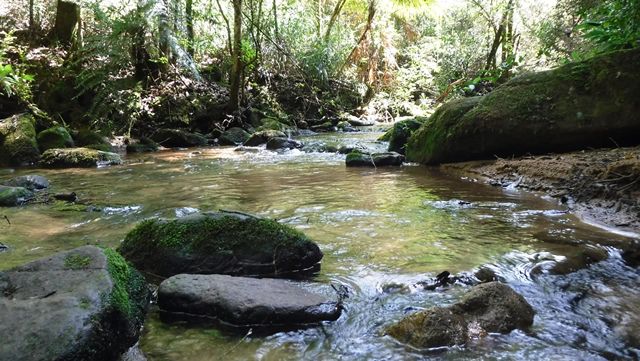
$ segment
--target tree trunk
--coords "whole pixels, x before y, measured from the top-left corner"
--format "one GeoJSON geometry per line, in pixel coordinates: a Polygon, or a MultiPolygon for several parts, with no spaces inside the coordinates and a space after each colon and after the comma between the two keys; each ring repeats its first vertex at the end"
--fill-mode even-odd
{"type": "Polygon", "coordinates": [[[67,1],[57,0],[57,9],[55,23],[53,33],[54,38],[63,44],[70,45],[76,41],[79,31],[80,15],[80,8],[78,4],[67,1]]]}
{"type": "Polygon", "coordinates": [[[29,22],[28,27],[29,25],[29,31],[33,32],[35,27],[34,20],[34,0],[29,0],[29,22]]]}
{"type": "Polygon", "coordinates": [[[376,11],[376,0],[369,0],[368,15],[367,22],[364,30],[353,49],[351,51],[345,61],[342,65],[338,71],[337,76],[341,75],[345,68],[351,60],[360,45],[365,39],[372,26],[373,19],[375,15],[376,11]]]}
{"type": "Polygon", "coordinates": [[[334,9],[328,24],[324,35],[324,39],[325,43],[327,42],[330,36],[331,31],[337,19],[340,14],[343,7],[346,2],[346,0],[338,0],[338,1],[334,9]]]}
{"type": "Polygon", "coordinates": [[[485,70],[486,71],[496,68],[496,58],[497,52],[501,44],[505,35],[507,24],[507,20],[509,19],[509,15],[513,13],[513,0],[509,0],[509,1],[501,19],[498,29],[495,34],[494,40],[490,49],[487,59],[485,70]]]}
{"type": "Polygon", "coordinates": [[[232,40],[230,24],[228,19],[224,12],[219,0],[216,0],[217,5],[221,15],[226,25],[227,38],[227,42],[229,53],[230,56],[233,57],[233,51],[232,40]]]}
{"type": "Polygon", "coordinates": [[[193,0],[186,0],[185,8],[186,22],[187,37],[188,41],[187,47],[187,51],[193,58],[194,54],[194,36],[193,13],[193,0]]]}
{"type": "Polygon", "coordinates": [[[278,18],[276,3],[276,0],[273,0],[272,3],[273,12],[274,20],[274,38],[277,42],[279,38],[278,18]]]}
{"type": "Polygon", "coordinates": [[[230,97],[228,109],[230,112],[234,112],[238,110],[240,103],[240,89],[242,82],[242,71],[243,69],[241,49],[242,33],[242,0],[233,0],[234,16],[233,53],[233,62],[230,86],[230,97]]]}

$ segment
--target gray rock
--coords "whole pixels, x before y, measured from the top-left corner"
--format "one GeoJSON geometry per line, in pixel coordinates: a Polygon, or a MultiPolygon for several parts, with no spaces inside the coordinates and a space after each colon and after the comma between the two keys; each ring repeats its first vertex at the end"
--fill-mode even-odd
{"type": "Polygon", "coordinates": [[[251,135],[243,129],[238,127],[233,127],[229,129],[222,133],[219,139],[219,145],[238,145],[242,144],[248,140],[251,135]]]}
{"type": "Polygon", "coordinates": [[[115,153],[107,152],[86,148],[68,148],[64,149],[50,149],[43,153],[40,163],[41,166],[49,168],[60,168],[91,167],[122,164],[122,161],[119,155],[115,153]]]}
{"type": "Polygon", "coordinates": [[[489,332],[507,333],[517,328],[525,329],[532,325],[534,316],[534,311],[524,298],[509,287],[499,282],[491,282],[477,285],[457,303],[449,307],[435,307],[412,314],[391,326],[387,329],[387,333],[401,342],[420,348],[428,348],[444,346],[460,345],[466,343],[468,339],[482,336],[489,332]]]}
{"type": "Polygon", "coordinates": [[[260,279],[219,275],[191,275],[183,274],[169,278],[161,283],[158,293],[158,304],[164,311],[187,313],[218,318],[222,321],[236,325],[291,326],[317,323],[327,320],[336,320],[340,315],[341,309],[337,300],[306,291],[292,282],[280,279],[260,279]]]}
{"type": "Polygon", "coordinates": [[[0,274],[0,359],[17,361],[42,360],[113,360],[137,342],[148,304],[149,291],[143,277],[132,268],[113,250],[105,250],[91,246],[86,246],[38,260],[0,274]]]}
{"type": "Polygon", "coordinates": [[[301,142],[283,137],[275,137],[268,140],[266,148],[270,150],[287,149],[297,149],[301,148],[305,145],[301,142]]]}
{"type": "Polygon", "coordinates": [[[356,151],[347,154],[346,161],[346,167],[368,167],[391,166],[400,166],[404,161],[404,156],[394,152],[376,153],[368,154],[356,151]]]}
{"type": "Polygon", "coordinates": [[[265,131],[260,131],[253,133],[247,141],[242,145],[247,146],[258,146],[267,143],[270,139],[278,137],[286,138],[286,134],[280,131],[276,130],[263,130],[265,131]]]}
{"type": "Polygon", "coordinates": [[[38,175],[27,175],[15,177],[3,183],[4,185],[14,187],[22,187],[32,191],[35,190],[44,189],[49,187],[49,183],[48,179],[42,176],[38,175]]]}
{"type": "Polygon", "coordinates": [[[204,146],[208,144],[208,141],[206,137],[198,133],[192,133],[184,130],[176,129],[158,129],[150,138],[154,141],[165,147],[185,147],[204,146]]]}
{"type": "Polygon", "coordinates": [[[9,207],[16,206],[24,203],[33,198],[34,196],[33,192],[25,188],[21,187],[0,186],[0,206],[9,207]]]}

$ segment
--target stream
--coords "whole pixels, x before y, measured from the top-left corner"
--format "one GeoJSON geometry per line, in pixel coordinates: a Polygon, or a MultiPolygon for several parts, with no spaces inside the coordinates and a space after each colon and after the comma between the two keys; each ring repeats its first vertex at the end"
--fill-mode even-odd
{"type": "MultiPolygon", "coordinates": [[[[271,334],[235,333],[212,326],[162,322],[155,307],[151,308],[139,345],[149,360],[414,360],[425,358],[447,360],[563,360],[636,359],[640,358],[640,270],[625,266],[618,247],[630,239],[581,222],[554,199],[527,192],[491,186],[442,173],[437,169],[412,164],[397,168],[346,168],[343,155],[292,150],[280,153],[259,149],[234,150],[233,146],[166,151],[125,157],[125,165],[92,169],[36,169],[0,170],[0,179],[37,172],[50,180],[53,192],[76,192],[82,201],[96,206],[87,210],[61,209],[43,204],[1,209],[0,216],[7,216],[12,224],[0,223],[0,242],[10,249],[0,254],[0,269],[7,269],[62,250],[93,243],[115,248],[137,221],[150,217],[181,217],[200,210],[232,209],[269,217],[301,230],[318,243],[325,255],[318,275],[304,281],[305,287],[321,293],[332,294],[330,284],[346,286],[351,292],[340,320],[305,329],[271,334]],[[436,305],[451,305],[470,288],[463,283],[429,292],[419,285],[443,271],[470,276],[484,265],[526,298],[536,311],[534,326],[526,332],[517,330],[507,335],[492,334],[463,346],[426,351],[409,348],[384,335],[384,328],[414,311],[436,305]],[[599,252],[608,258],[571,273],[557,274],[551,270],[559,261],[572,260],[585,251],[599,252]]],[[[387,145],[375,142],[378,132],[328,134],[300,137],[303,142],[334,142],[344,144],[362,144],[382,151],[387,145]]]]}

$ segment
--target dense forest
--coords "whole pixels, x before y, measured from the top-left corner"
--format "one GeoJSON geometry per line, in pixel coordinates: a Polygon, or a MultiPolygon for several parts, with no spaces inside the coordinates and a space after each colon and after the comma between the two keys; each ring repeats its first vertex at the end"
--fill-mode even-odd
{"type": "Polygon", "coordinates": [[[639,360],[640,354],[640,4],[637,0],[1,0],[0,11],[0,360],[122,360],[474,360],[478,359],[551,360],[639,360]]]}

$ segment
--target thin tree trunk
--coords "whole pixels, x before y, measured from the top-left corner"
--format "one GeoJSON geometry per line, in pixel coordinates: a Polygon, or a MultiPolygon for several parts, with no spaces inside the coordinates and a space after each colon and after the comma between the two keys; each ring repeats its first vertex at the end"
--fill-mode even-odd
{"type": "Polygon", "coordinates": [[[187,47],[187,51],[193,58],[194,54],[194,36],[193,13],[193,0],[186,0],[185,6],[186,24],[187,36],[188,42],[187,47]]]}
{"type": "Polygon", "coordinates": [[[231,112],[235,112],[239,109],[240,101],[240,89],[242,82],[242,74],[243,68],[241,56],[242,28],[242,0],[233,0],[234,16],[233,56],[233,62],[230,86],[230,97],[228,110],[231,112]]]}
{"type": "Polygon", "coordinates": [[[232,36],[231,33],[230,23],[220,3],[220,0],[216,0],[217,5],[221,15],[226,25],[227,39],[227,43],[230,56],[234,57],[233,56],[232,36]]]}
{"type": "Polygon", "coordinates": [[[364,30],[362,34],[354,47],[349,54],[345,61],[342,65],[338,71],[337,76],[341,75],[347,65],[351,60],[358,48],[362,42],[366,37],[371,28],[373,19],[375,15],[376,11],[376,0],[370,0],[369,3],[368,16],[366,25],[364,30]]]}
{"type": "Polygon", "coordinates": [[[512,12],[513,8],[513,0],[509,0],[507,7],[503,15],[496,33],[491,47],[488,55],[485,70],[486,71],[496,68],[496,57],[498,49],[502,43],[502,39],[505,35],[506,28],[508,16],[512,12]]]}
{"type": "Polygon", "coordinates": [[[346,2],[346,0],[338,0],[338,1],[334,9],[326,29],[324,36],[324,41],[327,42],[330,36],[331,31],[337,19],[340,14],[343,7],[346,2]]]}
{"type": "Polygon", "coordinates": [[[34,0],[29,0],[29,31],[34,31],[35,26],[34,21],[34,0]]]}
{"type": "Polygon", "coordinates": [[[276,0],[273,0],[272,3],[273,12],[274,18],[274,37],[276,40],[276,42],[279,38],[278,18],[276,3],[276,0]]]}

